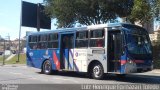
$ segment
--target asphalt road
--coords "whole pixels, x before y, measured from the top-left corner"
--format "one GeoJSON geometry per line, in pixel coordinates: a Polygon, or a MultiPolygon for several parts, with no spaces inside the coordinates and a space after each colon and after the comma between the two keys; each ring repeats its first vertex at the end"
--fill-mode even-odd
{"type": "MultiPolygon", "coordinates": [[[[138,84],[136,85],[143,84],[160,84],[160,74],[155,75],[155,74],[150,72],[146,73],[138,74],[132,74],[128,75],[124,78],[119,78],[114,75],[106,75],[103,80],[99,80],[89,79],[84,73],[66,72],[62,72],[54,73],[51,75],[47,75],[41,74],[39,69],[37,69],[25,66],[0,66],[0,84],[2,84],[3,87],[7,87],[3,85],[13,84],[17,85],[20,84],[18,88],[18,90],[45,90],[43,89],[50,90],[71,90],[89,88],[91,87],[85,86],[82,85],[91,84],[138,84]],[[31,87],[30,88],[30,89],[27,88],[31,87]]],[[[0,90],[2,89],[4,90],[6,89],[0,88],[0,90]]]]}

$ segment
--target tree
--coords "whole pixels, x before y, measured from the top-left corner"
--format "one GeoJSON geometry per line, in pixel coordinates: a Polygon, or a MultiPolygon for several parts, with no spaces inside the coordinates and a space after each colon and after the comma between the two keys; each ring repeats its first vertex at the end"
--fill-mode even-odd
{"type": "Polygon", "coordinates": [[[140,22],[142,25],[147,22],[148,22],[155,17],[157,16],[155,15],[159,15],[155,12],[157,12],[157,8],[159,8],[159,4],[160,0],[134,0],[134,5],[131,11],[131,15],[128,16],[129,20],[131,23],[135,23],[136,21],[140,21],[140,22]]]}
{"type": "Polygon", "coordinates": [[[57,19],[58,27],[73,27],[74,24],[78,22],[79,23],[83,25],[88,25],[95,24],[106,23],[111,20],[115,20],[118,17],[125,17],[129,15],[130,15],[132,7],[133,7],[133,1],[135,0],[44,0],[46,3],[46,11],[52,18],[56,18],[57,19]]]}
{"type": "Polygon", "coordinates": [[[77,24],[77,22],[83,25],[88,25],[95,24],[106,23],[109,21],[115,20],[118,17],[124,18],[123,17],[127,18],[130,22],[134,24],[136,21],[140,21],[140,22],[142,25],[147,22],[148,22],[154,18],[152,17],[156,17],[160,16],[159,14],[160,10],[160,0],[44,0],[46,3],[47,8],[46,9],[47,13],[49,13],[52,18],[57,18],[58,21],[57,22],[59,27],[73,27],[76,22],[77,24]]]}
{"type": "Polygon", "coordinates": [[[156,3],[155,8],[154,11],[155,9],[155,14],[156,20],[160,21],[160,0],[156,0],[155,4],[156,3]]]}

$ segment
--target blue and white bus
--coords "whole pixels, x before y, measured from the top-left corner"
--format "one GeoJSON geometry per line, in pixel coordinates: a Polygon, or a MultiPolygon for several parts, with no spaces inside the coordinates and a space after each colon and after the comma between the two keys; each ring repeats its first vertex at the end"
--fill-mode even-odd
{"type": "Polygon", "coordinates": [[[107,24],[93,25],[84,27],[72,28],[64,28],[55,30],[38,32],[30,33],[27,36],[27,65],[33,67],[41,69],[43,73],[47,74],[51,74],[53,70],[62,71],[66,71],[85,72],[91,77],[95,79],[102,79],[105,73],[110,73],[122,76],[131,73],[135,73],[139,71],[150,71],[153,67],[151,43],[150,41],[148,32],[143,28],[135,25],[129,24],[119,23],[117,24],[107,24]]]}

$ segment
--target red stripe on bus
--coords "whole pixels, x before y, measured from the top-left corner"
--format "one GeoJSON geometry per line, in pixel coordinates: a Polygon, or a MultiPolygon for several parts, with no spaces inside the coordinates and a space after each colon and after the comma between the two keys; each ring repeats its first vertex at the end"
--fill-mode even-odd
{"type": "Polygon", "coordinates": [[[125,60],[121,60],[121,65],[124,64],[126,64],[127,61],[125,60]]]}
{"type": "MultiPolygon", "coordinates": [[[[144,60],[132,60],[133,62],[138,63],[144,63],[144,60]]],[[[121,65],[123,65],[127,63],[127,60],[119,60],[121,61],[121,65]]]]}
{"type": "Polygon", "coordinates": [[[53,56],[54,64],[56,65],[56,69],[59,70],[60,68],[60,63],[57,56],[55,52],[53,52],[53,56]]]}
{"type": "Polygon", "coordinates": [[[144,63],[144,60],[132,60],[136,63],[144,63]]]}

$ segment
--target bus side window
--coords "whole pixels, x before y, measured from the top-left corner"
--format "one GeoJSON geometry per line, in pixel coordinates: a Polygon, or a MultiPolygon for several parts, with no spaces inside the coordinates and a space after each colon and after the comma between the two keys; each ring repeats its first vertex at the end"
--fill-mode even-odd
{"type": "Polygon", "coordinates": [[[49,34],[48,37],[48,46],[46,47],[51,48],[58,48],[58,34],[56,33],[52,34],[49,34]]]}
{"type": "Polygon", "coordinates": [[[71,43],[70,41],[70,48],[74,48],[74,37],[72,35],[70,38],[71,43]]]}
{"type": "Polygon", "coordinates": [[[76,48],[87,48],[88,46],[88,31],[79,31],[81,32],[77,32],[76,35],[76,48]]]}
{"type": "Polygon", "coordinates": [[[90,32],[90,47],[104,47],[104,30],[93,30],[91,31],[90,32]]]}
{"type": "Polygon", "coordinates": [[[29,47],[32,49],[37,49],[37,36],[31,36],[33,35],[29,36],[29,47]]]}
{"type": "Polygon", "coordinates": [[[34,44],[32,49],[37,49],[37,44],[34,44]]]}
{"type": "Polygon", "coordinates": [[[103,40],[101,39],[99,39],[95,42],[97,42],[97,47],[103,47],[103,40]]]}
{"type": "Polygon", "coordinates": [[[38,38],[38,49],[46,49],[47,47],[47,35],[45,34],[43,35],[39,35],[38,38]]]}

